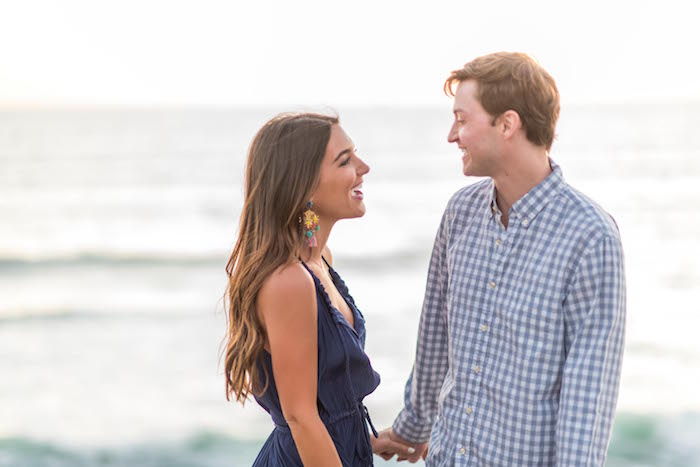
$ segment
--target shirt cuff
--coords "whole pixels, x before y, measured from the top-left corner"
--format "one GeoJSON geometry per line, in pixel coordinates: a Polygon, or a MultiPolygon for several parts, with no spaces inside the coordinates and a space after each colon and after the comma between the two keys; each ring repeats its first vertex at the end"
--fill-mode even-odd
{"type": "Polygon", "coordinates": [[[404,408],[397,417],[392,427],[393,431],[400,437],[412,443],[423,443],[429,440],[432,429],[433,422],[426,423],[425,421],[421,421],[416,417],[411,414],[408,410],[404,408]]]}

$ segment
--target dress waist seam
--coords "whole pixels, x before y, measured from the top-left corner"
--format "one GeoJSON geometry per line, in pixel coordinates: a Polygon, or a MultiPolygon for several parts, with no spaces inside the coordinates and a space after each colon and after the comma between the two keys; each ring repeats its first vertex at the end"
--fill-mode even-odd
{"type": "MultiPolygon", "coordinates": [[[[358,414],[361,418],[365,418],[361,406],[356,407],[342,412],[333,413],[325,417],[321,417],[322,422],[326,425],[334,424],[358,414]]],[[[275,422],[275,427],[284,431],[290,431],[289,425],[275,422]]]]}

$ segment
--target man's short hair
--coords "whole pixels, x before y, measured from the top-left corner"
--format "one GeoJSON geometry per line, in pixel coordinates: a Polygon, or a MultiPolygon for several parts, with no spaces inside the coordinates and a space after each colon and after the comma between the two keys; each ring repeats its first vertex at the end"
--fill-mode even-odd
{"type": "Polygon", "coordinates": [[[477,84],[476,97],[487,112],[496,117],[508,110],[514,110],[519,115],[528,140],[539,146],[545,146],[547,150],[551,148],[553,141],[560,108],[559,93],[554,80],[535,59],[525,53],[513,52],[498,52],[478,57],[466,64],[462,68],[451,72],[444,85],[444,90],[447,95],[454,96],[454,84],[468,80],[474,80],[477,84]]]}

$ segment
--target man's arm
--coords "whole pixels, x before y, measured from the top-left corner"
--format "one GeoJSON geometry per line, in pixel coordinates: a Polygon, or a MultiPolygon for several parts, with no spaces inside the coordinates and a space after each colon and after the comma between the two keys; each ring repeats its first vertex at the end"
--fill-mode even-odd
{"type": "Polygon", "coordinates": [[[584,254],[576,270],[564,303],[567,354],[563,372],[557,430],[557,466],[604,466],[618,394],[625,330],[625,281],[622,248],[618,236],[606,235],[594,242],[584,254]]]}
{"type": "Polygon", "coordinates": [[[437,411],[438,395],[448,368],[447,302],[448,274],[446,259],[449,216],[449,206],[444,214],[435,240],[430,262],[425,295],[419,327],[414,365],[405,387],[405,405],[393,425],[393,432],[405,440],[414,443],[422,443],[428,440],[437,411]]]}

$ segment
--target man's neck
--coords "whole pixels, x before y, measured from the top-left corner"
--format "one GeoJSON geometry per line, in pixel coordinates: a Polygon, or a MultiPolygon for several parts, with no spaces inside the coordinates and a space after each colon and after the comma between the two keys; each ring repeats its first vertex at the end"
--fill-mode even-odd
{"type": "Polygon", "coordinates": [[[493,178],[496,189],[496,201],[502,214],[502,223],[507,229],[509,212],[512,206],[527,193],[542,182],[552,171],[547,154],[545,153],[536,158],[527,157],[522,157],[515,159],[512,163],[493,178]]]}

